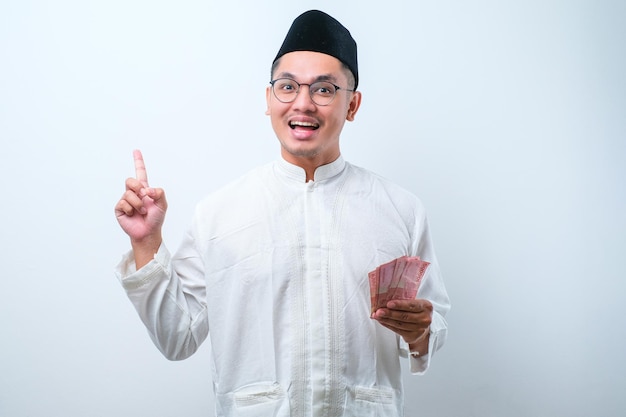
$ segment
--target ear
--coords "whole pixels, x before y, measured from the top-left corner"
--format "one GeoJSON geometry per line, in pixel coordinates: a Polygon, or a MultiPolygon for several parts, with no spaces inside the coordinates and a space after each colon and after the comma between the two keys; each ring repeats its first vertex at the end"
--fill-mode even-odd
{"type": "Polygon", "coordinates": [[[352,97],[349,103],[346,118],[347,121],[353,121],[361,103],[362,96],[360,91],[357,91],[352,94],[352,97]]]}
{"type": "Polygon", "coordinates": [[[271,92],[271,88],[269,85],[266,89],[266,101],[267,107],[265,112],[266,113],[264,114],[269,116],[271,114],[270,110],[271,92]]]}

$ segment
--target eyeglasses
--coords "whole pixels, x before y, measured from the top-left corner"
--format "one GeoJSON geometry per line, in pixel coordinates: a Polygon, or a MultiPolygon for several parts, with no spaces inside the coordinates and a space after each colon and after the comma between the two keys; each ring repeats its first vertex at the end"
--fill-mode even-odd
{"type": "Polygon", "coordinates": [[[354,90],[340,87],[332,83],[325,81],[320,81],[309,84],[299,83],[291,78],[280,78],[270,81],[272,90],[276,98],[283,103],[291,103],[295,100],[300,90],[300,87],[304,85],[309,87],[309,94],[312,101],[319,106],[324,106],[328,105],[333,101],[338,90],[343,90],[353,92],[354,90]]]}

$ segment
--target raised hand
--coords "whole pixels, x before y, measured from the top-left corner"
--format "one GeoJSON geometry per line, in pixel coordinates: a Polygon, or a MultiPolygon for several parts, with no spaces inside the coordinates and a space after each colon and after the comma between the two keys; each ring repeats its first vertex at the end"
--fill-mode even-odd
{"type": "Polygon", "coordinates": [[[167,208],[167,203],[163,189],[149,187],[146,169],[142,155],[138,149],[133,152],[136,177],[126,179],[126,190],[115,207],[115,215],[121,227],[130,238],[133,247],[138,269],[140,266],[138,260],[138,255],[144,254],[150,258],[160,246],[162,238],[161,231],[167,208]]]}

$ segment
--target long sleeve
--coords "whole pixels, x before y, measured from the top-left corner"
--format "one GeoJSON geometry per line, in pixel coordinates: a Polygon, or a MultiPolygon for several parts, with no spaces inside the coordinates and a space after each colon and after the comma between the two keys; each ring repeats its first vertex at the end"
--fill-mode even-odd
{"type": "Polygon", "coordinates": [[[430,263],[427,273],[420,286],[417,297],[429,300],[433,305],[433,312],[430,333],[428,354],[419,357],[409,356],[409,347],[403,339],[399,338],[402,355],[410,357],[410,370],[412,374],[422,375],[428,370],[433,356],[444,344],[447,338],[447,322],[444,317],[450,309],[450,301],[443,281],[442,276],[435,252],[429,228],[429,224],[424,210],[422,209],[416,223],[415,237],[413,241],[415,245],[415,250],[414,254],[430,263]]]}
{"type": "Polygon", "coordinates": [[[208,335],[208,321],[205,297],[206,291],[202,269],[201,259],[195,254],[192,237],[188,236],[173,260],[163,243],[152,261],[138,271],[136,271],[132,251],[124,255],[122,261],[116,266],[116,274],[158,349],[170,360],[180,360],[191,356],[208,335]]]}

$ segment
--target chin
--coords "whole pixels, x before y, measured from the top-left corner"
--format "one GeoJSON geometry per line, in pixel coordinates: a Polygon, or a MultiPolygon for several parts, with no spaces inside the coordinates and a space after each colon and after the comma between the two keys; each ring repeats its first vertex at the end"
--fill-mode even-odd
{"type": "Polygon", "coordinates": [[[316,146],[310,146],[310,143],[303,143],[299,142],[289,141],[280,140],[282,151],[286,154],[299,158],[313,158],[317,156],[321,153],[321,149],[316,146]]]}
{"type": "Polygon", "coordinates": [[[295,149],[292,147],[283,147],[284,151],[288,154],[294,157],[308,159],[317,157],[320,153],[319,149],[309,149],[299,148],[295,149]]]}

